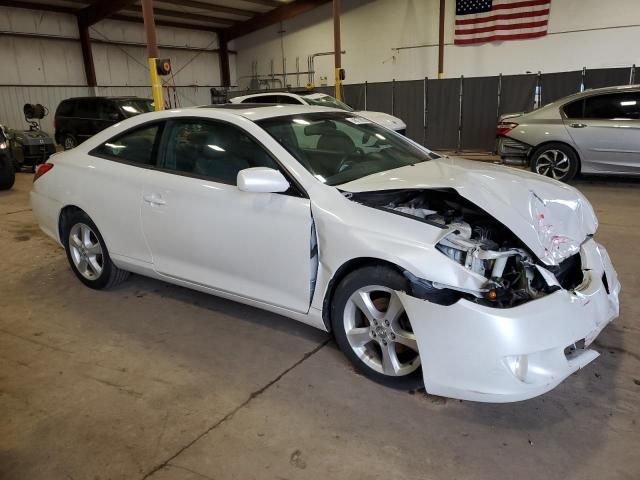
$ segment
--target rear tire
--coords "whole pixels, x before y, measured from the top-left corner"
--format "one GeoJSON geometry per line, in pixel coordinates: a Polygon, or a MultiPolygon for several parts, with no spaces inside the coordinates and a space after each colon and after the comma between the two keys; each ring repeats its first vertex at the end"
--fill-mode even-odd
{"type": "Polygon", "coordinates": [[[7,190],[11,189],[15,182],[15,171],[13,165],[13,163],[9,157],[0,158],[0,190],[7,190]]]}
{"type": "Polygon", "coordinates": [[[78,144],[77,140],[75,136],[71,134],[65,134],[63,137],[62,145],[63,145],[64,150],[69,150],[75,148],[78,144]]]}
{"type": "Polygon", "coordinates": [[[552,178],[562,182],[567,182],[573,179],[579,170],[579,158],[575,151],[567,145],[559,142],[544,144],[533,151],[531,158],[530,167],[532,172],[552,178]]]}
{"type": "Polygon", "coordinates": [[[348,274],[337,286],[331,305],[331,319],[334,336],[340,349],[356,368],[367,377],[389,387],[407,390],[422,387],[422,372],[416,340],[409,320],[396,292],[407,290],[407,280],[394,268],[383,266],[371,266],[356,270],[348,274]]]}
{"type": "Polygon", "coordinates": [[[64,219],[63,240],[68,260],[71,267],[78,279],[87,286],[94,289],[106,289],[114,287],[128,278],[129,272],[118,268],[111,260],[105,243],[96,225],[85,212],[78,210],[71,213],[64,219]]]}

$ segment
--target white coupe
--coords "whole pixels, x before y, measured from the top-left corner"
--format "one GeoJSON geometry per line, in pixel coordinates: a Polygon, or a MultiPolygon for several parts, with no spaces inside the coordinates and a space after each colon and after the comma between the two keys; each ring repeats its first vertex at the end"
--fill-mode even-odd
{"type": "Polygon", "coordinates": [[[54,155],[37,170],[31,195],[33,210],[43,231],[65,247],[69,263],[79,280],[93,289],[107,288],[125,280],[129,271],[228,298],[280,314],[333,333],[339,347],[354,365],[373,380],[398,388],[414,388],[422,382],[429,393],[468,400],[499,402],[523,400],[546,392],[599,355],[588,346],[618,313],[620,284],[605,249],[592,238],[598,225],[591,204],[574,188],[529,172],[440,156],[402,136],[348,111],[305,106],[239,104],[166,111],[139,115],[108,128],[72,150],[54,155]]]}

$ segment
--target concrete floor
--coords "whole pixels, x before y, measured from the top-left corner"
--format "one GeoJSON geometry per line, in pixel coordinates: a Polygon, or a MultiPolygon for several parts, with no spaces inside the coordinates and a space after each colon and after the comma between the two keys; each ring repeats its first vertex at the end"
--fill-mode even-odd
{"type": "Polygon", "coordinates": [[[27,201],[32,175],[22,173],[13,191],[0,193],[0,479],[144,479],[163,480],[232,479],[554,479],[640,479],[640,273],[640,182],[580,181],[575,184],[592,200],[601,220],[598,239],[608,247],[623,284],[621,317],[604,331],[596,343],[602,356],[547,395],[523,403],[498,405],[472,403],[386,389],[356,374],[326,334],[284,318],[214,297],[136,276],[113,291],[97,292],[82,286],[71,273],[62,250],[38,231],[27,201]]]}

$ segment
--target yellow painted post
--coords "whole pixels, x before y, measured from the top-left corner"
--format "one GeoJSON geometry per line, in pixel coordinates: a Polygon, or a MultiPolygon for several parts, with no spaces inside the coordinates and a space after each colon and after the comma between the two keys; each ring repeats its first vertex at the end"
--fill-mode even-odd
{"type": "Polygon", "coordinates": [[[155,111],[160,111],[164,110],[164,102],[162,84],[161,79],[157,72],[156,65],[156,58],[149,58],[148,60],[151,85],[155,111]]]}
{"type": "Polygon", "coordinates": [[[335,71],[335,98],[341,101],[342,101],[342,87],[341,82],[342,84],[341,75],[340,77],[341,68],[336,68],[335,71]]]}

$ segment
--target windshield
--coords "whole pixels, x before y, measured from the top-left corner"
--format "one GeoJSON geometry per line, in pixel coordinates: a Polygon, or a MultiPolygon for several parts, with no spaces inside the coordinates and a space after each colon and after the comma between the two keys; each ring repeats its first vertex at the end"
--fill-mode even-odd
{"type": "Polygon", "coordinates": [[[325,94],[319,93],[302,96],[308,104],[316,106],[322,106],[327,107],[336,108],[350,112],[354,111],[354,109],[342,102],[331,96],[325,94]]]}
{"type": "Polygon", "coordinates": [[[137,99],[127,99],[120,102],[120,106],[125,113],[130,116],[154,111],[154,104],[152,100],[148,99],[137,99]]]}
{"type": "Polygon", "coordinates": [[[414,145],[404,137],[363,118],[345,113],[332,112],[328,113],[314,113],[265,119],[257,123],[285,148],[310,172],[320,181],[329,185],[340,185],[376,173],[430,160],[439,157],[434,153],[423,150],[414,145]]]}

